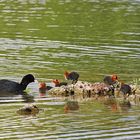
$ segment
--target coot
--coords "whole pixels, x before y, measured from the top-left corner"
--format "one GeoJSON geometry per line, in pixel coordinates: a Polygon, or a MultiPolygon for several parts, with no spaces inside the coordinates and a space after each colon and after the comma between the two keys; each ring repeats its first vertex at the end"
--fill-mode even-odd
{"type": "Polygon", "coordinates": [[[29,83],[34,82],[35,79],[33,75],[32,74],[28,74],[26,75],[22,78],[22,79],[20,83],[14,81],[3,79],[0,80],[0,96],[10,96],[23,94],[24,89],[25,90],[29,83]]]}
{"type": "Polygon", "coordinates": [[[114,85],[118,79],[117,75],[113,75],[109,76],[105,76],[103,80],[105,84],[110,85],[114,85]]]}
{"type": "Polygon", "coordinates": [[[72,83],[77,83],[79,76],[79,74],[77,72],[73,71],[74,72],[69,72],[65,71],[64,74],[65,79],[68,80],[72,80],[72,83]]]}
{"type": "Polygon", "coordinates": [[[54,87],[48,86],[47,86],[45,82],[41,82],[40,84],[39,82],[39,92],[42,93],[46,93],[46,91],[47,91],[53,88],[54,87]]]}
{"type": "Polygon", "coordinates": [[[120,92],[125,95],[128,94],[129,96],[132,92],[132,89],[131,88],[128,84],[122,83],[121,84],[120,92]]]}

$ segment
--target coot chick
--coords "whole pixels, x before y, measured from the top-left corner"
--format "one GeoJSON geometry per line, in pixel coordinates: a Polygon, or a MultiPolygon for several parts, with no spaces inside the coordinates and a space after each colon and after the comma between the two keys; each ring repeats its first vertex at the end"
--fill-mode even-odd
{"type": "Polygon", "coordinates": [[[57,79],[55,79],[52,81],[55,85],[55,87],[60,87],[64,85],[65,86],[69,84],[66,82],[61,82],[57,79]]]}
{"type": "Polygon", "coordinates": [[[25,75],[22,79],[20,83],[13,81],[4,79],[0,80],[0,96],[7,96],[5,97],[9,96],[18,95],[22,95],[24,90],[25,90],[29,83],[34,82],[35,79],[33,75],[32,74],[29,74],[25,75]]]}
{"type": "Polygon", "coordinates": [[[47,86],[45,82],[41,82],[40,84],[39,82],[39,92],[42,93],[46,93],[46,91],[47,91],[53,88],[54,87],[48,86],[47,86]]]}
{"type": "Polygon", "coordinates": [[[113,85],[117,82],[118,78],[118,76],[116,75],[113,75],[109,76],[105,76],[103,80],[105,84],[109,85],[113,85]]]}
{"type": "Polygon", "coordinates": [[[72,84],[77,83],[79,76],[79,74],[78,73],[73,71],[74,72],[69,72],[65,71],[64,74],[65,79],[68,80],[72,80],[72,84]]]}
{"type": "Polygon", "coordinates": [[[129,95],[133,92],[132,91],[131,87],[127,84],[121,83],[120,92],[124,95],[129,95]]]}
{"type": "Polygon", "coordinates": [[[35,105],[31,105],[33,104],[29,105],[26,105],[23,107],[17,110],[17,113],[20,115],[34,115],[38,114],[40,109],[35,105]]]}

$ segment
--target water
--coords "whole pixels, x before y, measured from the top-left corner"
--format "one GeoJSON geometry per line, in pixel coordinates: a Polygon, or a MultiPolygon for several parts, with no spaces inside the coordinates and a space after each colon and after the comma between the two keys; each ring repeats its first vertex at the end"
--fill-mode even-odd
{"type": "MultiPolygon", "coordinates": [[[[52,1],[48,0],[9,0],[11,1],[1,0],[0,5],[0,59],[1,68],[0,71],[0,77],[17,81],[21,80],[22,76],[28,73],[33,73],[38,81],[43,81],[50,82],[54,79],[64,80],[63,73],[66,70],[72,71],[73,70],[77,71],[80,75],[80,80],[88,81],[91,82],[102,81],[104,75],[115,73],[119,76],[120,80],[129,83],[133,80],[140,77],[140,27],[140,1],[136,0],[116,0],[106,0],[102,1],[98,0],[75,0],[77,1],[67,0],[52,1]]],[[[21,116],[16,113],[16,110],[25,105],[21,100],[3,101],[2,100],[0,108],[1,114],[0,135],[0,139],[31,139],[35,140],[54,139],[111,139],[140,139],[140,118],[139,114],[140,107],[134,105],[130,108],[124,109],[120,108],[114,111],[111,106],[99,102],[85,101],[79,103],[80,109],[65,114],[64,109],[65,100],[61,99],[45,98],[41,100],[38,96],[38,88],[36,83],[29,85],[28,92],[36,96],[36,104],[44,110],[35,116],[21,116]]]]}

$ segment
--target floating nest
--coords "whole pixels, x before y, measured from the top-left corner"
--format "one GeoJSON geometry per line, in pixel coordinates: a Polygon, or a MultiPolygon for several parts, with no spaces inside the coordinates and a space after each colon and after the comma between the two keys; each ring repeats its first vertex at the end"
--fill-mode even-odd
{"type": "Polygon", "coordinates": [[[112,96],[118,99],[122,99],[126,98],[132,101],[140,102],[140,86],[138,85],[130,85],[132,90],[132,94],[131,95],[127,95],[125,96],[121,93],[120,92],[118,87],[114,88],[115,87],[107,85],[104,83],[99,83],[101,82],[96,83],[92,83],[79,81],[75,84],[71,84],[66,86],[56,87],[55,87],[48,91],[48,94],[52,96],[63,97],[71,97],[83,99],[91,98],[96,99],[103,97],[112,97],[112,96]]]}
{"type": "Polygon", "coordinates": [[[83,98],[85,96],[90,97],[96,94],[101,95],[105,95],[111,93],[109,92],[113,92],[112,91],[111,87],[106,85],[107,84],[102,83],[98,83],[90,84],[92,83],[78,81],[77,83],[73,85],[74,84],[66,85],[68,86],[55,87],[48,91],[50,92],[47,92],[51,95],[58,96],[66,96],[64,97],[71,96],[81,96],[82,94],[83,98]]]}

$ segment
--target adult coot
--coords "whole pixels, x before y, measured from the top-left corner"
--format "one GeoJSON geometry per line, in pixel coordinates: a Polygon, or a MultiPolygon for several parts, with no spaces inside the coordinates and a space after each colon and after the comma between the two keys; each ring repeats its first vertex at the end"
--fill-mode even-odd
{"type": "Polygon", "coordinates": [[[22,78],[22,79],[20,83],[13,81],[4,79],[0,80],[0,96],[10,96],[23,94],[23,92],[26,88],[29,83],[34,82],[35,79],[33,75],[32,74],[28,74],[26,75],[22,78]]]}

